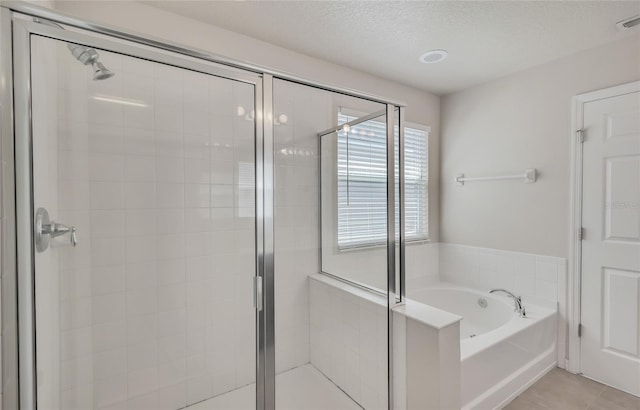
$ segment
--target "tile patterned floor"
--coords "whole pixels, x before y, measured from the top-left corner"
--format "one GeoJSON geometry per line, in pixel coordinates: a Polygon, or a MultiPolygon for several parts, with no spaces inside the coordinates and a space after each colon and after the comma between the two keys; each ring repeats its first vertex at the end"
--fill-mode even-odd
{"type": "MultiPolygon", "coordinates": [[[[276,376],[276,409],[281,410],[361,410],[363,409],[314,367],[309,364],[287,371],[276,376]]],[[[246,410],[255,409],[255,385],[252,384],[186,408],[185,410],[246,410]]]]}
{"type": "Polygon", "coordinates": [[[589,379],[556,368],[542,378],[508,405],[505,409],[510,410],[640,410],[640,398],[634,396],[604,385],[589,379]]]}

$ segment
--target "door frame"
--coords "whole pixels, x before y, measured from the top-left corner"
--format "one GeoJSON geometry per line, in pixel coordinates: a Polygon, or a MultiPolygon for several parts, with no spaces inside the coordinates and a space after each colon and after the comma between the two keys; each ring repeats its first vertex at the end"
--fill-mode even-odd
{"type": "Polygon", "coordinates": [[[585,136],[583,132],[584,120],[584,105],[590,102],[640,91],[640,80],[620,85],[581,94],[572,97],[571,147],[570,204],[568,279],[568,310],[567,314],[568,326],[568,356],[565,360],[565,369],[576,374],[581,374],[581,352],[579,332],[581,320],[581,290],[582,260],[582,237],[583,173],[583,143],[585,136]]]}

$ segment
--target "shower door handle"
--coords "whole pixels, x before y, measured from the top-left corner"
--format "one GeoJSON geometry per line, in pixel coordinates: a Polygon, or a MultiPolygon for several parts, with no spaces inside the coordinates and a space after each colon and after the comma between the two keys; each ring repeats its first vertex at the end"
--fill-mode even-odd
{"type": "Polygon", "coordinates": [[[52,221],[49,218],[48,211],[43,208],[39,208],[36,213],[34,228],[35,228],[35,240],[37,252],[43,252],[48,248],[51,238],[53,238],[67,234],[70,234],[70,242],[73,247],[77,246],[77,241],[76,228],[73,226],[67,226],[63,224],[52,221]]]}
{"type": "Polygon", "coordinates": [[[254,276],[253,286],[254,296],[254,306],[257,310],[259,312],[263,309],[263,282],[261,276],[254,276]]]}

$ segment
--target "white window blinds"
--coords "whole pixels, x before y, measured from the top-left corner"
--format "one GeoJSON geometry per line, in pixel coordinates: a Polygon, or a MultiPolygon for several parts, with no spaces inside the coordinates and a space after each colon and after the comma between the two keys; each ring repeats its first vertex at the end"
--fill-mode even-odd
{"type": "MultiPolygon", "coordinates": [[[[387,209],[386,184],[387,180],[386,165],[386,126],[384,122],[371,120],[338,132],[337,151],[338,247],[345,248],[377,245],[386,243],[387,234],[386,227],[387,209]]],[[[428,235],[428,154],[427,131],[405,126],[405,223],[407,240],[427,239],[428,235]]],[[[339,112],[337,124],[343,124],[357,118],[339,112]]],[[[398,196],[396,193],[396,222],[399,218],[398,196]]],[[[396,156],[396,175],[398,175],[398,160],[396,156]]],[[[398,142],[396,129],[396,147],[398,142]]]]}

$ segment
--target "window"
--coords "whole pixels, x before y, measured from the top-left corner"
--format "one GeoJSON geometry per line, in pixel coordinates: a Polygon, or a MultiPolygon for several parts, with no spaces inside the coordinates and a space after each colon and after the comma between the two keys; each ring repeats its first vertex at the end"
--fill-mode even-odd
{"type": "MultiPolygon", "coordinates": [[[[387,211],[386,182],[386,123],[370,120],[352,127],[347,131],[342,130],[338,132],[337,146],[338,234],[337,238],[339,249],[386,244],[387,232],[386,227],[387,211]]],[[[426,127],[405,123],[405,224],[407,241],[428,239],[428,133],[426,127]]],[[[343,124],[358,118],[341,112],[338,116],[338,124],[343,124]]],[[[396,193],[396,222],[399,218],[398,196],[396,193]]],[[[396,155],[396,175],[398,175],[398,159],[396,155]]],[[[398,133],[396,128],[396,142],[398,133]]]]}

